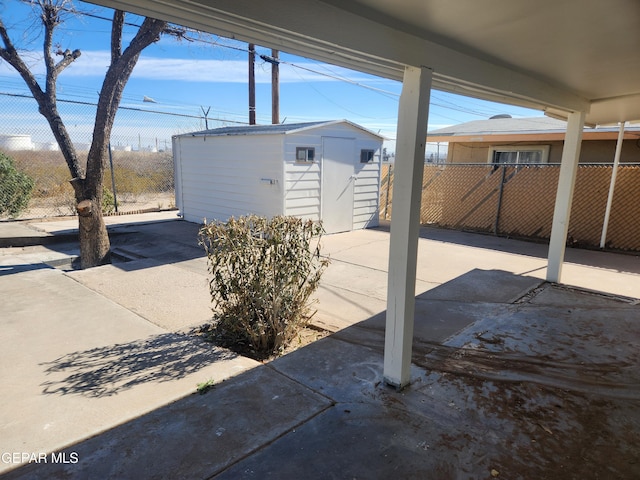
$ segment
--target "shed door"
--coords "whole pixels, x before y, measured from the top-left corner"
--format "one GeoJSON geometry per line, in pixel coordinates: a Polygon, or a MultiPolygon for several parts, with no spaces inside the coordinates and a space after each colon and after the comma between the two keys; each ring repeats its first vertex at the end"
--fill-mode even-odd
{"type": "Polygon", "coordinates": [[[353,230],[353,221],[354,182],[355,166],[355,140],[346,138],[323,137],[322,142],[323,146],[322,169],[322,217],[324,229],[328,234],[353,230]]]}

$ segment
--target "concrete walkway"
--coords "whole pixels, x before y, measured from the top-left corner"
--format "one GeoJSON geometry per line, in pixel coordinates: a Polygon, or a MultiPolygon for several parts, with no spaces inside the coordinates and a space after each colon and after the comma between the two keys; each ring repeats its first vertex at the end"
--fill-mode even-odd
{"type": "MultiPolygon", "coordinates": [[[[74,221],[23,224],[22,246],[0,248],[0,296],[2,300],[0,367],[0,454],[0,472],[7,478],[454,478],[602,478],[613,472],[620,479],[640,476],[640,325],[640,258],[569,249],[565,269],[567,283],[617,296],[590,293],[543,283],[547,246],[457,232],[423,229],[419,255],[413,384],[401,393],[387,388],[382,381],[382,366],[388,237],[385,228],[326,236],[323,245],[332,262],[322,280],[314,323],[335,334],[265,365],[204,343],[186,332],[210,318],[206,260],[197,244],[197,226],[177,219],[172,212],[110,218],[113,249],[121,262],[85,271],[63,270],[78,249],[72,240],[74,221]],[[197,383],[213,380],[217,387],[203,395],[194,394],[197,383]],[[48,238],[39,246],[37,236],[48,238]]],[[[0,238],[11,238],[7,224],[0,224],[0,238]]]]}

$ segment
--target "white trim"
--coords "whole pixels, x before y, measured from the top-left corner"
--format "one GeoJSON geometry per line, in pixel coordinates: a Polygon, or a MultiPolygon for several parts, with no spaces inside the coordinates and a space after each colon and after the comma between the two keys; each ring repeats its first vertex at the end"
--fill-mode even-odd
{"type": "Polygon", "coordinates": [[[344,124],[348,125],[352,127],[376,138],[383,140],[387,139],[383,136],[378,134],[357,124],[345,119],[341,119],[339,120],[334,120],[312,125],[307,126],[296,129],[283,132],[286,136],[287,135],[298,133],[319,128],[323,128],[329,126],[344,124]]]}
{"type": "MultiPolygon", "coordinates": [[[[488,155],[487,162],[491,164],[494,163],[494,156],[496,151],[503,152],[524,152],[537,151],[541,152],[541,161],[538,163],[548,164],[550,145],[519,145],[515,146],[509,145],[491,145],[488,150],[488,155]]],[[[527,163],[517,161],[514,163],[527,163]]]]}
{"type": "Polygon", "coordinates": [[[565,253],[571,209],[577,174],[585,117],[585,112],[574,112],[569,115],[559,175],[552,227],[549,245],[547,273],[546,280],[552,282],[560,282],[565,253]]]}
{"type": "Polygon", "coordinates": [[[611,177],[605,213],[601,235],[600,246],[601,250],[605,248],[607,234],[609,223],[613,197],[614,194],[617,175],[621,154],[624,137],[626,122],[621,122],[619,126],[619,132],[617,140],[611,177]]]}
{"type": "Polygon", "coordinates": [[[182,182],[182,159],[180,141],[174,136],[172,139],[172,150],[174,162],[174,189],[175,205],[178,210],[180,215],[184,217],[184,206],[182,182]]]}
{"type": "Polygon", "coordinates": [[[410,374],[415,308],[416,267],[420,222],[420,210],[426,141],[426,134],[432,78],[432,72],[426,67],[406,67],[399,107],[394,175],[394,209],[391,224],[384,357],[384,379],[387,384],[401,389],[410,382],[410,374]]]}

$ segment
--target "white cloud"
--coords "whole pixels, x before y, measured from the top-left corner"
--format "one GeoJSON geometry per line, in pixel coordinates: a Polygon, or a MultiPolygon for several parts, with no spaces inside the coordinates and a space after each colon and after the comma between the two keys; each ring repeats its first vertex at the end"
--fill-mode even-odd
{"type": "MultiPolygon", "coordinates": [[[[141,57],[138,62],[132,74],[133,78],[153,80],[164,80],[188,82],[238,83],[247,83],[248,67],[247,61],[240,60],[186,59],[175,58],[141,57]]],[[[105,73],[110,62],[110,53],[106,51],[83,51],[81,56],[62,73],[65,78],[76,77],[96,77],[101,78],[105,73]]],[[[295,68],[286,64],[282,64],[280,70],[280,82],[285,83],[319,81],[334,81],[330,77],[295,68]]],[[[262,64],[262,60],[257,60],[255,71],[256,83],[271,83],[271,70],[269,64],[262,64]]],[[[332,70],[339,76],[355,81],[363,80],[358,74],[335,66],[332,70]]],[[[4,62],[0,62],[0,75],[17,75],[13,69],[4,62]]],[[[31,66],[36,75],[44,75],[44,67],[41,62],[34,59],[31,66]]],[[[313,69],[316,65],[308,64],[313,69]]]]}
{"type": "MultiPolygon", "coordinates": [[[[235,83],[247,83],[248,65],[247,60],[186,59],[176,58],[148,57],[143,55],[139,60],[132,74],[132,78],[151,80],[163,80],[187,82],[235,83]]],[[[295,62],[301,69],[283,62],[280,67],[280,83],[319,82],[339,81],[341,77],[352,82],[360,82],[370,84],[377,79],[344,68],[332,66],[328,69],[322,65],[311,62],[295,62]],[[308,70],[313,70],[325,73],[325,75],[308,70]]],[[[106,50],[83,50],[82,55],[65,70],[61,78],[85,78],[89,77],[102,78],[106,71],[110,62],[110,52],[106,50]]],[[[271,83],[271,65],[257,57],[255,72],[257,83],[271,83]]],[[[39,77],[44,75],[44,66],[40,56],[31,56],[29,63],[34,74],[39,77]]],[[[14,69],[4,62],[0,62],[0,75],[18,76],[14,69]]]]}

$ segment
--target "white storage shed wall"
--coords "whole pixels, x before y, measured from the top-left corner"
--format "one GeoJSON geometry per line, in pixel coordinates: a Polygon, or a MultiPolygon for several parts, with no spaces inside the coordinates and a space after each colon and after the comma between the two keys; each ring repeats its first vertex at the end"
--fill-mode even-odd
{"type": "Polygon", "coordinates": [[[174,138],[174,153],[176,169],[176,203],[186,220],[197,222],[216,219],[224,221],[230,217],[253,213],[269,216],[282,214],[323,221],[327,233],[378,226],[380,167],[382,138],[346,121],[312,123],[305,127],[279,133],[206,136],[206,134],[182,135],[174,138]],[[296,157],[299,149],[313,152],[313,161],[302,161],[296,157]],[[363,163],[360,156],[364,149],[370,157],[363,163]]]}
{"type": "Polygon", "coordinates": [[[318,220],[322,218],[328,233],[378,226],[379,208],[380,161],[381,155],[382,139],[346,122],[337,122],[287,134],[284,141],[285,177],[285,214],[318,220]],[[313,148],[315,153],[315,162],[307,164],[296,160],[297,148],[313,148]],[[371,162],[361,164],[360,155],[362,150],[374,151],[371,162]],[[342,216],[350,216],[342,221],[335,216],[342,216]]]}
{"type": "Polygon", "coordinates": [[[282,136],[274,135],[260,135],[260,140],[245,136],[212,136],[200,135],[188,136],[185,135],[173,138],[173,144],[176,190],[176,204],[185,220],[200,223],[205,219],[226,221],[232,216],[237,217],[251,213],[270,217],[283,213],[282,191],[282,136]]]}

